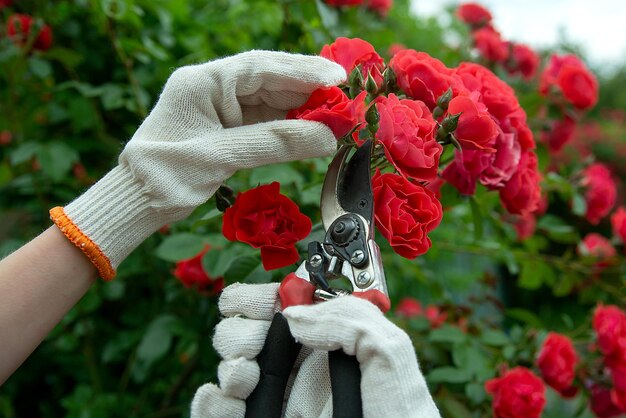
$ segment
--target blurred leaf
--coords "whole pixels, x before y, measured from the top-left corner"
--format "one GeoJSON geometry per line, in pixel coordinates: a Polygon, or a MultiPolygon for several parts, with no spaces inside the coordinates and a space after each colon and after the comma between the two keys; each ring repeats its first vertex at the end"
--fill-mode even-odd
{"type": "Polygon", "coordinates": [[[59,142],[53,142],[48,144],[45,144],[38,148],[36,154],[43,172],[50,177],[53,181],[58,182],[62,180],[65,175],[69,173],[74,163],[79,160],[79,155],[74,149],[63,143],[59,142]]]}
{"type": "Polygon", "coordinates": [[[229,268],[224,275],[225,279],[228,283],[238,282],[253,283],[259,283],[268,282],[271,278],[271,274],[263,269],[259,256],[242,256],[234,259],[229,268]]]}
{"type": "Polygon", "coordinates": [[[547,214],[539,219],[537,223],[537,229],[546,231],[549,238],[557,242],[564,243],[578,243],[580,240],[580,236],[573,226],[568,224],[562,219],[554,215],[547,214]]]}
{"type": "Polygon", "coordinates": [[[442,327],[435,329],[430,333],[428,337],[430,341],[435,342],[439,342],[456,343],[465,341],[467,337],[459,328],[446,324],[445,323],[442,327]]]}
{"type": "Polygon", "coordinates": [[[518,308],[510,308],[505,310],[505,315],[511,318],[525,323],[535,328],[539,329],[544,328],[543,321],[534,313],[530,311],[524,309],[518,308]]]}
{"type": "Polygon", "coordinates": [[[575,193],[573,194],[572,205],[572,212],[576,215],[581,217],[585,215],[587,209],[587,205],[585,197],[579,193],[575,193]]]}
{"type": "Polygon", "coordinates": [[[229,251],[219,250],[211,250],[204,254],[202,261],[203,268],[208,275],[210,277],[214,278],[223,277],[231,264],[235,258],[235,254],[229,251]]]}
{"type": "Polygon", "coordinates": [[[486,393],[482,384],[476,383],[470,383],[465,386],[465,392],[467,396],[472,402],[473,404],[478,405],[485,401],[486,397],[486,393]]]}
{"type": "Polygon", "coordinates": [[[28,61],[29,68],[31,72],[39,78],[43,79],[49,77],[52,73],[52,68],[50,64],[45,60],[35,57],[31,57],[28,61]]]}
{"type": "Polygon", "coordinates": [[[484,343],[488,345],[495,346],[502,346],[508,344],[510,341],[507,335],[500,330],[488,329],[483,331],[479,339],[484,343]]]}
{"type": "Polygon", "coordinates": [[[440,367],[434,369],[428,374],[427,379],[430,383],[463,383],[471,380],[471,375],[470,371],[464,369],[460,369],[452,367],[440,367]]]}
{"type": "Polygon", "coordinates": [[[460,418],[472,418],[473,416],[469,410],[465,405],[454,398],[450,396],[446,396],[440,399],[440,403],[444,412],[443,416],[449,417],[460,418]]]}
{"type": "Polygon", "coordinates": [[[259,167],[250,173],[249,182],[249,187],[255,187],[259,185],[269,184],[275,181],[280,183],[281,187],[292,183],[302,187],[304,180],[302,174],[291,165],[285,164],[274,164],[276,165],[271,165],[259,167]]]}
{"type": "Polygon", "coordinates": [[[155,318],[148,326],[146,331],[137,348],[137,359],[145,363],[150,364],[162,357],[169,351],[173,337],[172,330],[175,327],[178,320],[172,315],[166,313],[155,318]]]}
{"type": "Polygon", "coordinates": [[[0,187],[4,186],[10,182],[12,178],[12,174],[11,169],[8,163],[4,162],[0,162],[0,187]]]}
{"type": "Polygon", "coordinates": [[[21,144],[10,153],[10,161],[12,165],[17,165],[27,161],[31,159],[37,152],[40,147],[40,143],[28,141],[21,144]]]}
{"type": "Polygon", "coordinates": [[[555,280],[555,274],[551,267],[543,261],[535,260],[522,262],[521,272],[517,285],[525,289],[538,289],[543,284],[552,285],[555,280]]]}
{"type": "Polygon", "coordinates": [[[166,237],[157,248],[155,251],[156,256],[164,260],[174,262],[194,257],[205,248],[205,243],[203,237],[188,233],[181,233],[166,237]]]}

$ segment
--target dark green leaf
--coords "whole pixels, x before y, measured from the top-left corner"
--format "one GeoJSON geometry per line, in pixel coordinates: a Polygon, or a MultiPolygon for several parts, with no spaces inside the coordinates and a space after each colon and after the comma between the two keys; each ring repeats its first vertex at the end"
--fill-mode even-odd
{"type": "Polygon", "coordinates": [[[518,308],[510,308],[505,311],[505,315],[510,318],[523,322],[535,328],[544,328],[543,321],[534,313],[530,311],[524,309],[518,308]]]}
{"type": "Polygon", "coordinates": [[[164,260],[174,262],[194,257],[194,256],[204,249],[205,243],[203,237],[188,233],[181,233],[166,237],[157,248],[155,251],[156,256],[164,260]]]}
{"type": "Polygon", "coordinates": [[[209,251],[203,256],[202,263],[203,268],[210,277],[214,278],[223,277],[225,273],[233,261],[234,259],[234,253],[217,249],[209,251]]]}
{"type": "Polygon", "coordinates": [[[36,153],[37,157],[43,172],[56,182],[60,181],[71,169],[73,165],[80,158],[77,152],[66,144],[58,142],[54,142],[41,146],[36,153]]]}
{"type": "Polygon", "coordinates": [[[137,349],[137,359],[145,363],[150,364],[162,357],[169,351],[171,344],[173,335],[172,330],[178,320],[173,315],[165,314],[155,318],[148,326],[146,331],[137,349]]]}
{"type": "Polygon", "coordinates": [[[260,283],[267,282],[271,279],[271,274],[263,269],[259,256],[242,256],[244,257],[239,257],[233,260],[229,268],[224,275],[226,281],[230,283],[235,282],[260,283]]]}
{"type": "Polygon", "coordinates": [[[481,341],[487,345],[498,346],[502,346],[507,344],[510,342],[509,337],[500,330],[496,330],[488,329],[483,332],[480,337],[481,341]]]}
{"type": "Polygon", "coordinates": [[[445,324],[441,327],[433,330],[428,337],[430,341],[435,342],[457,343],[465,341],[467,337],[459,328],[449,325],[445,324]]]}
{"type": "Polygon", "coordinates": [[[451,367],[440,367],[432,370],[428,375],[427,380],[431,383],[463,383],[471,380],[471,374],[468,370],[451,367]]]}
{"type": "Polygon", "coordinates": [[[24,142],[11,152],[10,157],[10,161],[12,165],[17,165],[27,161],[31,159],[37,152],[40,147],[40,144],[35,142],[24,142]]]}

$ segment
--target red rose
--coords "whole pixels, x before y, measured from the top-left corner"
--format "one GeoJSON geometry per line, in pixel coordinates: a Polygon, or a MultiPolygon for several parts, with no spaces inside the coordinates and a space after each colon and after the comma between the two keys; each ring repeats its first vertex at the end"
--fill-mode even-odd
{"type": "Polygon", "coordinates": [[[388,241],[395,252],[404,257],[411,259],[425,253],[432,246],[427,234],[438,226],[443,216],[441,205],[432,192],[418,184],[412,183],[402,176],[389,173],[381,174],[377,172],[373,179],[373,186],[375,205],[375,218],[377,227],[381,233],[388,241]]]}
{"type": "Polygon", "coordinates": [[[385,17],[388,13],[393,4],[393,0],[369,0],[366,4],[367,7],[380,15],[380,16],[385,17]]]}
{"type": "Polygon", "coordinates": [[[480,55],[489,61],[499,63],[504,63],[507,59],[509,55],[509,45],[501,37],[500,33],[490,26],[486,26],[473,32],[472,36],[474,44],[480,55]]]}
{"type": "Polygon", "coordinates": [[[511,49],[511,53],[506,64],[506,69],[510,74],[521,73],[524,78],[528,80],[534,76],[540,64],[540,58],[538,54],[528,46],[523,44],[514,44],[511,49]]]}
{"type": "Polygon", "coordinates": [[[622,410],[613,403],[611,399],[611,391],[607,388],[594,384],[591,389],[590,406],[594,414],[599,418],[613,418],[622,415],[622,410]]]}
{"type": "Polygon", "coordinates": [[[418,52],[411,49],[406,49],[398,52],[393,56],[389,64],[396,75],[397,83],[401,90],[409,96],[414,99],[423,101],[431,110],[435,107],[437,99],[451,87],[455,95],[464,89],[461,80],[454,76],[451,70],[440,61],[423,52],[418,52]]]}
{"type": "Polygon", "coordinates": [[[398,304],[395,310],[396,316],[401,316],[407,318],[413,318],[422,315],[423,311],[421,303],[417,300],[413,298],[409,297],[403,297],[398,304]]]}
{"type": "Polygon", "coordinates": [[[578,357],[570,338],[560,334],[551,332],[544,341],[537,358],[537,364],[546,383],[563,395],[567,393],[570,397],[572,393],[572,386],[575,376],[575,371],[578,361],[578,357]]]}
{"type": "Polygon", "coordinates": [[[620,206],[611,216],[611,223],[614,236],[619,237],[623,243],[626,243],[626,208],[620,206]]]}
{"type": "Polygon", "coordinates": [[[454,115],[460,113],[457,126],[454,131],[454,135],[464,150],[474,150],[478,149],[482,150],[495,151],[492,147],[494,139],[498,134],[497,126],[484,104],[478,102],[475,94],[468,96],[459,96],[455,97],[449,102],[448,111],[449,115],[454,115]]]}
{"type": "Polygon", "coordinates": [[[525,215],[536,210],[541,199],[541,193],[540,184],[541,176],[537,168],[537,157],[532,151],[526,151],[521,154],[520,161],[516,172],[500,191],[500,198],[503,205],[509,213],[525,215]]]}
{"type": "Polygon", "coordinates": [[[223,233],[226,238],[232,241],[241,241],[261,250],[261,257],[264,268],[268,270],[280,268],[297,262],[300,257],[295,247],[296,242],[306,237],[310,233],[312,225],[311,220],[305,215],[301,213],[298,206],[291,200],[280,193],[280,185],[277,181],[267,185],[263,185],[239,194],[232,206],[225,211],[223,222],[223,233]]]}
{"type": "Polygon", "coordinates": [[[616,184],[612,178],[610,170],[604,165],[600,163],[595,163],[587,167],[583,172],[583,178],[581,184],[586,189],[585,198],[587,205],[585,217],[591,224],[596,225],[606,216],[608,215],[615,204],[617,195],[616,184]]]}
{"type": "MultiPolygon", "coordinates": [[[[30,36],[34,36],[31,32],[31,28],[33,24],[33,17],[28,15],[20,14],[14,14],[9,17],[7,23],[7,34],[17,46],[23,46],[27,43],[30,36]]],[[[52,45],[53,38],[50,26],[44,24],[40,29],[34,41],[33,46],[34,49],[44,51],[49,49],[52,45]]]]}
{"type": "Polygon", "coordinates": [[[481,99],[493,116],[500,121],[511,115],[516,114],[520,106],[514,91],[511,87],[485,67],[475,63],[464,62],[453,71],[461,78],[465,87],[471,92],[478,91],[481,95],[481,99]]]}
{"type": "Polygon", "coordinates": [[[464,3],[459,6],[456,12],[459,19],[465,23],[474,27],[488,24],[492,19],[492,15],[487,9],[480,5],[476,3],[464,3]]]}
{"type": "Polygon", "coordinates": [[[314,91],[306,102],[298,108],[290,110],[287,114],[286,119],[301,119],[321,122],[328,126],[336,137],[341,138],[350,132],[355,126],[364,121],[365,106],[364,101],[367,93],[363,92],[353,100],[350,100],[340,88],[334,86],[327,88],[320,88],[314,91]]]}
{"type": "Polygon", "coordinates": [[[368,71],[379,86],[382,82],[382,71],[384,67],[384,61],[371,44],[359,38],[352,38],[338,37],[332,44],[324,46],[320,53],[321,56],[339,64],[345,69],[348,76],[356,66],[361,65],[362,73],[365,80],[367,80],[368,71]]]}
{"type": "Polygon", "coordinates": [[[611,244],[609,240],[597,233],[589,233],[584,238],[577,249],[581,255],[594,257],[600,259],[605,259],[617,256],[615,248],[611,244]]]}
{"type": "Polygon", "coordinates": [[[176,263],[176,268],[173,274],[187,288],[194,288],[207,294],[211,295],[215,295],[221,292],[224,287],[224,278],[210,278],[202,266],[202,260],[205,253],[209,251],[210,247],[206,246],[199,254],[189,259],[180,261],[176,263]]]}
{"type": "Polygon", "coordinates": [[[576,126],[576,122],[571,117],[564,115],[562,120],[553,121],[550,130],[542,133],[542,141],[547,144],[548,148],[551,153],[558,153],[563,148],[566,143],[570,142],[574,135],[576,126]]]}
{"type": "Polygon", "coordinates": [[[535,149],[536,147],[532,132],[528,126],[526,113],[523,108],[519,107],[517,110],[500,120],[500,125],[505,133],[512,133],[516,135],[516,140],[520,145],[522,150],[535,149]]]}
{"type": "Polygon", "coordinates": [[[424,313],[427,319],[429,320],[431,328],[439,328],[447,320],[448,314],[447,312],[441,310],[438,306],[434,305],[428,305],[424,313]]]}
{"type": "Polygon", "coordinates": [[[551,56],[549,64],[544,70],[541,76],[539,90],[544,95],[548,95],[552,87],[558,88],[566,99],[576,107],[580,109],[588,109],[592,107],[597,103],[598,97],[598,83],[595,77],[580,59],[574,55],[570,54],[560,56],[555,54],[551,56]]]}
{"type": "Polygon", "coordinates": [[[626,314],[616,306],[612,305],[605,306],[601,304],[595,309],[592,324],[597,336],[597,342],[600,350],[605,357],[605,363],[611,368],[621,360],[622,353],[626,354],[626,314]]]}
{"type": "Polygon", "coordinates": [[[514,134],[501,132],[497,137],[494,146],[496,152],[491,154],[489,163],[480,174],[479,179],[480,183],[492,190],[500,189],[505,187],[506,183],[510,180],[518,169],[522,152],[521,147],[514,134]]]}
{"type": "Polygon", "coordinates": [[[611,402],[624,412],[626,412],[626,353],[622,345],[622,355],[619,363],[615,365],[611,369],[611,375],[614,387],[611,391],[611,402]]]}
{"type": "Polygon", "coordinates": [[[517,367],[505,373],[502,377],[489,380],[485,383],[485,390],[489,393],[493,395],[492,409],[494,418],[536,418],[540,417],[546,402],[544,394],[545,388],[541,380],[527,368],[521,367],[517,367]]]}
{"type": "Polygon", "coordinates": [[[0,10],[4,9],[5,8],[10,7],[12,4],[12,0],[0,0],[0,10]]]}
{"type": "Polygon", "coordinates": [[[436,177],[440,156],[442,152],[442,147],[434,138],[435,123],[430,112],[422,102],[410,100],[399,100],[393,93],[389,97],[379,96],[375,101],[380,117],[379,126],[376,137],[383,147],[388,161],[396,167],[401,174],[421,180],[431,180],[436,177]]]}

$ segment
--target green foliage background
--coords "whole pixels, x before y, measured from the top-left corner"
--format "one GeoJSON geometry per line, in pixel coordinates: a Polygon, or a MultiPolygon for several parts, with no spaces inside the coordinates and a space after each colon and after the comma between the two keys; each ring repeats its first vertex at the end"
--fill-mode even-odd
{"type": "MultiPolygon", "coordinates": [[[[270,49],[313,54],[339,36],[360,37],[372,43],[382,55],[393,42],[430,53],[451,67],[471,57],[466,29],[454,21],[448,25],[410,15],[408,0],[397,0],[386,20],[363,8],[333,9],[319,1],[261,0],[83,0],[65,1],[26,0],[0,12],[0,23],[15,11],[41,18],[54,29],[54,47],[46,52],[27,53],[0,36],[0,131],[10,131],[11,142],[0,147],[0,256],[4,256],[50,225],[47,209],[68,202],[114,166],[116,157],[155,101],[166,80],[175,68],[253,49],[270,49]]],[[[171,274],[175,261],[195,255],[206,242],[214,248],[202,261],[212,276],[225,276],[226,281],[262,282],[281,279],[292,267],[265,273],[257,252],[241,244],[226,242],[220,234],[221,217],[211,200],[188,219],[150,238],[121,265],[116,281],[96,284],[0,391],[0,415],[7,417],[159,417],[186,416],[195,389],[204,382],[216,380],[217,356],[211,346],[212,330],[218,320],[216,300],[183,287],[171,274]]],[[[550,215],[540,219],[538,235],[520,245],[512,228],[502,221],[497,195],[481,190],[472,198],[461,197],[450,188],[444,187],[443,204],[449,207],[441,227],[432,234],[433,247],[427,255],[410,262],[396,255],[381,241],[392,303],[407,295],[438,306],[449,313],[449,323],[433,331],[424,318],[405,320],[389,316],[411,333],[422,367],[445,417],[486,417],[490,404],[482,386],[485,380],[496,375],[500,363],[532,365],[538,343],[548,330],[559,330],[589,342],[589,312],[598,300],[623,303],[624,263],[606,271],[593,286],[586,285],[595,262],[577,257],[574,248],[588,227],[576,213],[550,215]],[[466,317],[469,330],[466,334],[450,323],[466,317]]],[[[313,160],[238,173],[228,184],[240,192],[263,182],[281,181],[283,192],[298,202],[314,222],[318,222],[319,191],[328,160],[313,160]]],[[[551,392],[545,417],[589,416],[584,394],[565,402],[551,392]]],[[[554,203],[565,209],[578,192],[565,171],[547,179],[548,188],[555,192],[554,203]]],[[[533,86],[512,80],[530,117],[536,116],[541,102],[533,86]]],[[[610,87],[606,97],[611,107],[625,102],[619,88],[610,87]]],[[[619,86],[624,77],[622,70],[607,86],[619,86]]],[[[548,156],[539,149],[544,167],[548,156]]],[[[610,237],[607,223],[600,229],[610,237]]]]}

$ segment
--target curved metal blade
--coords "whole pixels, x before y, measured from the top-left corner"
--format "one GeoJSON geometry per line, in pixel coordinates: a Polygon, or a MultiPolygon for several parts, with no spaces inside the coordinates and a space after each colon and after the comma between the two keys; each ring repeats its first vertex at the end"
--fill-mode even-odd
{"type": "Polygon", "coordinates": [[[368,223],[368,227],[373,228],[373,194],[371,182],[371,163],[372,141],[368,140],[348,159],[349,152],[351,148],[347,146],[342,146],[329,166],[322,190],[320,206],[324,228],[328,229],[332,222],[340,216],[347,213],[355,213],[361,215],[368,223]]]}

